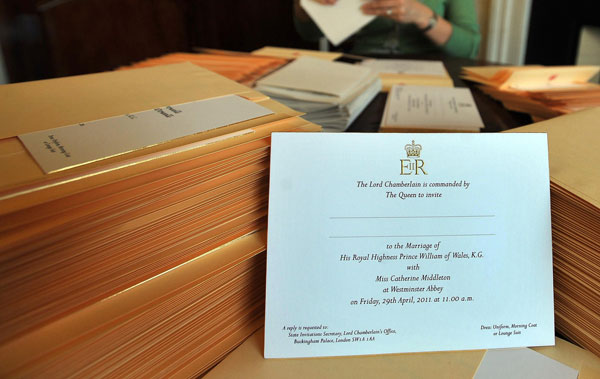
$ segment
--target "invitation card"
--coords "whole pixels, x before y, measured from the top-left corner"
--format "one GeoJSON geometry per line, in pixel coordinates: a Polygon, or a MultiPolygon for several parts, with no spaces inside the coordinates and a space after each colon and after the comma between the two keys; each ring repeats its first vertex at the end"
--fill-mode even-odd
{"type": "Polygon", "coordinates": [[[273,133],[272,141],[268,234],[265,358],[309,357],[519,347],[554,344],[554,327],[551,230],[547,139],[545,134],[373,134],[273,133]]]}

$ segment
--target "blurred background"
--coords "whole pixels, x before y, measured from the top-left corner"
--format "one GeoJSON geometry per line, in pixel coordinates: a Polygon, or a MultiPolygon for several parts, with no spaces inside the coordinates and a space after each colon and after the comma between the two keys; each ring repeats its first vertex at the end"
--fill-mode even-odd
{"type": "MultiPolygon", "coordinates": [[[[267,45],[274,46],[317,49],[316,45],[302,41],[292,25],[292,0],[231,0],[227,2],[217,0],[0,0],[0,83],[18,82],[111,70],[121,66],[166,53],[192,51],[197,47],[242,51],[250,51],[267,45]]],[[[479,59],[512,65],[529,64],[558,65],[587,64],[600,64],[600,15],[598,1],[580,0],[560,1],[548,0],[475,0],[483,37],[479,59]]]]}

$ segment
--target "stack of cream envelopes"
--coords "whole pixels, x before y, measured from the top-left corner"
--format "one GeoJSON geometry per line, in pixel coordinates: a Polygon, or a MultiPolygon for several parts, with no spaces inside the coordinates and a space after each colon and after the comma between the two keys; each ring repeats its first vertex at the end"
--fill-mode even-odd
{"type": "Polygon", "coordinates": [[[167,376],[194,377],[201,374],[263,324],[266,232],[270,135],[274,131],[320,131],[319,127],[298,117],[299,113],[245,86],[190,63],[170,65],[0,86],[0,112],[4,115],[0,141],[0,357],[0,377],[148,377],[167,376]]]}
{"type": "Polygon", "coordinates": [[[332,62],[308,56],[302,56],[279,70],[257,81],[256,89],[270,96],[274,99],[294,109],[306,113],[304,118],[322,126],[324,131],[344,131],[368,105],[381,89],[381,82],[376,73],[369,68],[338,62],[332,62]]]}
{"type": "Polygon", "coordinates": [[[582,346],[600,356],[600,174],[600,132],[597,127],[600,116],[600,108],[596,108],[511,130],[511,132],[548,132],[550,175],[554,277],[555,311],[556,329],[566,336],[582,346]]]}

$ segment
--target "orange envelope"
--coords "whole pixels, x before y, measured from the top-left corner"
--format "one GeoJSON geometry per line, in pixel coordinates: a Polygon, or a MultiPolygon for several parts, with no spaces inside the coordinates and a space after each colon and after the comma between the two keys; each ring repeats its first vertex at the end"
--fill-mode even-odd
{"type": "Polygon", "coordinates": [[[600,71],[600,66],[485,66],[483,67],[463,67],[461,78],[481,84],[480,89],[485,93],[502,102],[507,109],[518,112],[529,113],[534,120],[542,120],[600,105],[600,85],[587,82],[600,71]]]}
{"type": "Polygon", "coordinates": [[[214,249],[209,253],[190,261],[114,296],[66,316],[0,347],[0,357],[4,363],[0,369],[3,376],[24,376],[40,374],[76,372],[83,369],[90,374],[118,369],[118,362],[144,356],[144,350],[139,349],[139,337],[127,339],[128,333],[152,337],[145,346],[158,346],[156,352],[137,364],[146,366],[142,373],[159,372],[161,361],[167,357],[177,361],[171,371],[191,370],[198,374],[214,363],[215,351],[223,353],[221,346],[233,346],[221,338],[234,338],[239,344],[242,338],[234,326],[224,325],[216,329],[233,334],[225,334],[211,343],[217,349],[209,354],[202,353],[211,346],[201,346],[208,336],[215,333],[214,325],[222,320],[207,305],[225,300],[234,293],[234,288],[255,292],[255,301],[239,299],[230,304],[224,303],[221,312],[232,312],[237,309],[239,320],[248,326],[237,326],[247,335],[260,326],[263,300],[264,280],[256,280],[256,276],[264,276],[264,254],[257,255],[265,249],[266,236],[264,231],[241,238],[230,244],[214,249]],[[203,315],[210,317],[193,329],[167,312],[168,306],[195,311],[184,318],[197,319],[203,315]],[[177,335],[177,330],[185,330],[188,335],[197,337],[173,342],[172,346],[180,345],[180,350],[164,352],[165,343],[161,344],[161,336],[177,335]],[[191,367],[184,357],[185,353],[200,361],[191,367]],[[154,317],[142,323],[135,319],[155,313],[154,317]],[[202,300],[204,305],[194,310],[194,304],[202,300]],[[171,320],[171,328],[160,325],[171,320]],[[218,290],[229,282],[234,286],[218,290]],[[133,348],[134,352],[125,353],[127,348],[133,348]],[[208,330],[209,334],[204,334],[204,339],[197,339],[208,330]],[[216,299],[211,291],[216,291],[216,299]],[[53,361],[61,364],[52,365],[53,361]]]}
{"type": "Polygon", "coordinates": [[[11,362],[0,369],[1,376],[117,375],[201,374],[258,327],[264,310],[264,260],[264,239],[255,233],[265,227],[270,135],[272,131],[317,131],[321,128],[298,117],[298,113],[250,89],[204,69],[187,63],[135,70],[129,70],[5,86],[0,86],[0,97],[11,100],[0,105],[10,121],[0,141],[0,166],[6,174],[0,181],[0,295],[3,306],[0,316],[0,361],[11,362]],[[59,126],[228,95],[240,96],[269,109],[271,114],[183,137],[50,174],[44,174],[15,135],[59,126]],[[25,115],[15,111],[11,106],[30,109],[25,115]]]}
{"type": "Polygon", "coordinates": [[[600,356],[600,178],[598,169],[600,165],[600,132],[597,127],[597,121],[600,117],[600,108],[597,107],[508,131],[510,132],[544,132],[548,133],[552,222],[556,329],[564,335],[600,356]]]}

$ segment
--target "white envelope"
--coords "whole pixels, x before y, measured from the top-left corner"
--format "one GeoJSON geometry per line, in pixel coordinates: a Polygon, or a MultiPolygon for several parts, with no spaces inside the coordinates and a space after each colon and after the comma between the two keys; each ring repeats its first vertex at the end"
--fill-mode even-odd
{"type": "Polygon", "coordinates": [[[309,101],[326,102],[339,102],[350,96],[354,95],[357,90],[368,85],[375,80],[375,74],[370,68],[344,63],[327,61],[309,56],[302,56],[274,73],[265,77],[257,82],[256,89],[267,93],[289,98],[309,101]]]}

